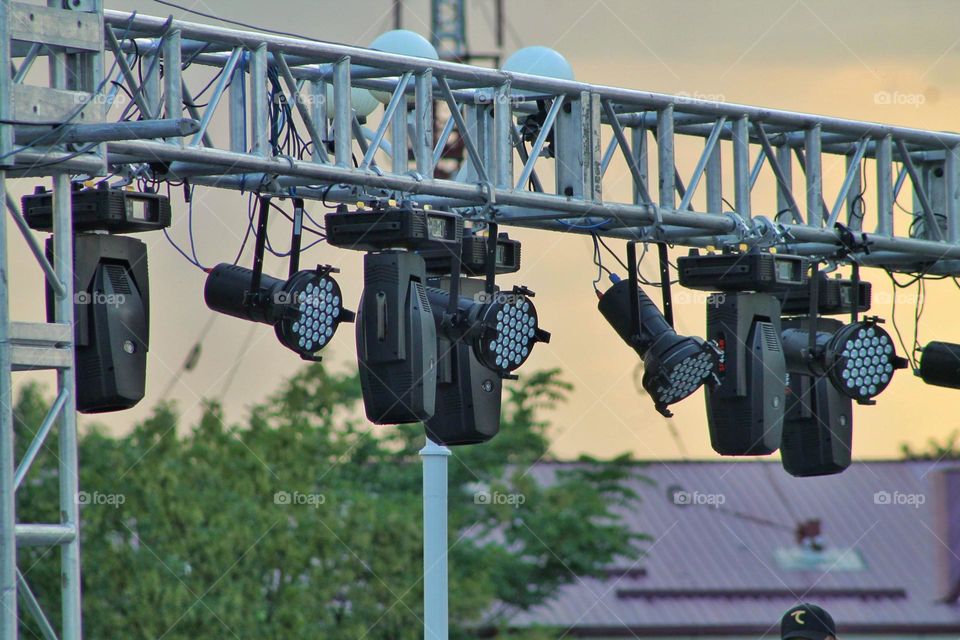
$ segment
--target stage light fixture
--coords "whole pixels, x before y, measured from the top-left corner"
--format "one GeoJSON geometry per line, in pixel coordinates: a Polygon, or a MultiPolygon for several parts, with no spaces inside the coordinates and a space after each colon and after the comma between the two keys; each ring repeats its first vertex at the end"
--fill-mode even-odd
{"type": "Polygon", "coordinates": [[[773,293],[787,289],[799,288],[806,291],[808,279],[807,273],[808,259],[799,256],[758,252],[710,254],[700,255],[697,249],[692,249],[689,255],[678,258],[677,264],[680,284],[688,288],[714,292],[719,291],[742,292],[748,291],[773,293]]]}
{"type": "MultiPolygon", "coordinates": [[[[104,234],[79,234],[74,237],[74,324],[77,410],[83,413],[100,413],[124,410],[135,406],[145,395],[147,353],[149,348],[149,288],[146,244],[134,238],[104,234]]],[[[48,284],[46,297],[48,321],[54,322],[54,295],[48,284]]],[[[49,238],[46,244],[47,257],[53,259],[53,239],[49,238]]]]}
{"type": "Polygon", "coordinates": [[[960,389],[960,344],[937,341],[932,341],[922,348],[919,366],[917,373],[926,384],[956,389],[960,389]]]}
{"type": "Polygon", "coordinates": [[[458,295],[452,314],[450,302],[451,292],[437,288],[429,288],[428,293],[435,317],[441,330],[454,339],[469,341],[476,357],[482,364],[502,377],[507,377],[528,359],[536,342],[549,342],[550,334],[539,327],[537,313],[531,299],[533,292],[523,287],[516,287],[510,292],[479,292],[472,298],[458,295]]]}
{"type": "Polygon", "coordinates": [[[242,319],[274,326],[276,335],[280,343],[306,360],[317,360],[317,353],[327,345],[342,322],[352,322],[355,314],[344,307],[340,287],[331,274],[338,271],[330,266],[319,266],[314,270],[300,270],[284,281],[264,274],[256,280],[254,271],[240,266],[223,263],[210,270],[204,288],[204,300],[211,310],[242,319]]]}
{"type": "Polygon", "coordinates": [[[719,383],[706,389],[707,418],[712,448],[719,454],[735,456],[771,454],[780,447],[784,419],[787,371],[780,336],[780,305],[775,297],[760,293],[717,293],[707,300],[707,338],[720,348],[719,383]]]}
{"type": "Polygon", "coordinates": [[[881,328],[879,318],[870,318],[844,325],[834,331],[820,331],[819,320],[814,334],[811,321],[807,317],[796,327],[784,328],[782,336],[788,372],[828,378],[837,390],[858,403],[868,404],[889,385],[895,371],[907,367],[907,361],[896,354],[893,340],[887,332],[881,328]]]}
{"type": "Polygon", "coordinates": [[[487,441],[498,433],[503,378],[514,377],[509,373],[523,364],[536,341],[549,341],[549,334],[539,328],[531,292],[519,286],[508,292],[501,291],[495,284],[496,274],[516,272],[520,265],[520,242],[509,238],[506,233],[498,233],[496,223],[486,223],[486,235],[481,235],[474,229],[465,229],[459,253],[447,247],[417,251],[425,258],[428,272],[432,275],[427,289],[438,335],[437,392],[435,414],[424,422],[427,435],[435,442],[449,446],[477,444],[487,441]],[[460,277],[460,273],[485,278],[460,277]]]}
{"type": "MultiPolygon", "coordinates": [[[[111,188],[103,181],[97,188],[82,188],[76,183],[70,195],[74,235],[74,326],[77,408],[82,413],[98,413],[124,410],[135,406],[145,395],[147,353],[149,346],[149,288],[146,245],[137,239],[114,235],[159,230],[170,226],[169,198],[150,192],[139,192],[111,188]]],[[[41,185],[21,200],[24,217],[31,228],[40,231],[51,231],[53,224],[53,194],[41,185]]],[[[54,294],[48,283],[46,291],[48,321],[54,322],[54,294]]],[[[53,259],[53,243],[50,237],[45,250],[49,259],[53,259]]]]}
{"type": "Polygon", "coordinates": [[[637,286],[632,286],[630,281],[614,278],[614,284],[599,298],[598,309],[624,341],[644,360],[642,385],[653,400],[657,411],[668,417],[672,415],[667,407],[689,396],[706,383],[715,380],[718,361],[716,347],[698,338],[678,335],[651,299],[637,286]]]}
{"type": "Polygon", "coordinates": [[[357,350],[362,393],[367,418],[377,424],[400,424],[427,420],[434,414],[436,405],[438,345],[437,330],[426,286],[427,276],[424,258],[414,251],[437,249],[458,254],[463,231],[463,219],[456,214],[390,201],[385,208],[378,204],[351,212],[344,209],[324,216],[328,243],[335,246],[364,251],[364,286],[357,318],[357,350]]]}
{"type": "Polygon", "coordinates": [[[811,294],[815,287],[817,291],[816,308],[818,315],[836,315],[868,312],[871,308],[872,294],[872,284],[865,280],[844,278],[828,278],[826,273],[817,270],[814,276],[816,283],[808,282],[802,285],[785,287],[774,293],[781,302],[781,313],[785,316],[809,315],[811,308],[811,294]]]}
{"type": "MultiPolygon", "coordinates": [[[[851,464],[853,416],[852,400],[837,389],[828,378],[792,373],[788,375],[787,404],[780,449],[783,468],[793,476],[806,477],[834,474],[844,471],[851,464]]],[[[840,321],[829,319],[819,319],[818,324],[829,330],[838,331],[844,326],[840,321]]],[[[790,320],[784,319],[784,328],[802,325],[803,320],[790,320]]]]}
{"type": "MultiPolygon", "coordinates": [[[[102,182],[95,188],[74,188],[71,194],[71,206],[74,233],[104,231],[113,234],[122,234],[161,230],[171,225],[171,207],[168,197],[157,193],[129,191],[121,188],[110,188],[107,182],[102,182]]],[[[21,200],[24,217],[31,228],[40,231],[52,231],[53,205],[53,193],[38,185],[32,194],[23,196],[21,200]]]]}
{"type": "Polygon", "coordinates": [[[427,289],[438,333],[438,358],[437,401],[435,414],[424,422],[427,433],[435,442],[447,445],[475,444],[489,440],[499,431],[500,398],[503,378],[512,378],[511,374],[525,362],[537,341],[548,342],[551,335],[538,326],[536,312],[530,298],[534,294],[525,288],[515,287],[511,292],[489,291],[483,280],[466,278],[455,280],[445,278],[432,280],[433,285],[427,289]]]}
{"type": "MultiPolygon", "coordinates": [[[[489,261],[489,236],[482,236],[475,232],[469,233],[465,228],[459,255],[461,274],[465,276],[485,276],[488,270],[487,265],[489,261]]],[[[494,233],[496,239],[492,257],[495,262],[494,275],[514,273],[520,270],[521,254],[521,241],[510,239],[508,233],[494,233]]],[[[453,261],[457,256],[456,252],[452,252],[446,248],[417,251],[425,258],[428,273],[432,275],[450,275],[453,270],[453,261]]]]}

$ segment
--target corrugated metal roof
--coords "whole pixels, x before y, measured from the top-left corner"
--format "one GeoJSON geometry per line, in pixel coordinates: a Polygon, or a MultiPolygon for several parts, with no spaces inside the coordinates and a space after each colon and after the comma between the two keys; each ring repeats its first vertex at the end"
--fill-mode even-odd
{"type": "MultiPolygon", "coordinates": [[[[572,635],[634,635],[706,631],[755,634],[759,637],[778,637],[779,616],[797,601],[816,601],[832,613],[842,631],[960,631],[960,605],[938,603],[937,564],[947,552],[934,533],[933,477],[939,470],[958,466],[923,462],[859,462],[837,476],[799,479],[785,474],[776,461],[654,462],[637,472],[655,481],[654,487],[637,479],[631,484],[643,500],[638,508],[622,515],[633,530],[654,536],[647,555],[633,567],[646,570],[608,579],[578,579],[547,604],[513,616],[515,626],[540,625],[573,628],[572,635]],[[799,548],[793,529],[798,521],[819,519],[829,557],[826,568],[790,571],[776,562],[775,553],[799,548]],[[693,499],[714,504],[677,505],[670,494],[679,489],[702,497],[693,499]],[[884,504],[883,494],[879,492],[890,494],[892,504],[884,504]]],[[[541,464],[531,472],[548,483],[560,464],[541,464]]]]}

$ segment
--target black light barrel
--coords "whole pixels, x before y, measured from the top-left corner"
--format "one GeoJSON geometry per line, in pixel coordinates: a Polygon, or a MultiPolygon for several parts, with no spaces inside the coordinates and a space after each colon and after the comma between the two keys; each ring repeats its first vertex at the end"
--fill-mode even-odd
{"type": "Polygon", "coordinates": [[[636,289],[636,293],[639,298],[640,322],[640,345],[633,342],[633,329],[630,318],[630,288],[628,280],[620,280],[608,289],[600,299],[598,306],[600,312],[622,339],[642,357],[655,339],[662,335],[675,335],[674,329],[670,326],[657,306],[640,288],[636,289]]]}
{"type": "Polygon", "coordinates": [[[926,384],[956,389],[960,389],[960,344],[936,341],[932,341],[923,348],[919,368],[919,375],[926,384]]]}
{"type": "Polygon", "coordinates": [[[247,320],[271,325],[275,323],[270,302],[272,294],[281,290],[285,281],[263,274],[261,278],[259,290],[251,295],[250,288],[253,277],[253,271],[244,267],[225,263],[221,263],[214,267],[207,276],[204,289],[204,298],[207,305],[211,310],[228,315],[247,320]]]}

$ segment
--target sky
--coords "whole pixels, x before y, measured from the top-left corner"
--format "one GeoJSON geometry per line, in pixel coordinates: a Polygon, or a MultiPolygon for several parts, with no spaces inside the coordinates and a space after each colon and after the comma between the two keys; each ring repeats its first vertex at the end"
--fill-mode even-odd
{"type": "MultiPolygon", "coordinates": [[[[955,30],[960,6],[948,0],[922,2],[777,0],[713,2],[506,0],[509,25],[504,54],[532,44],[554,47],[568,59],[580,81],[937,130],[956,130],[960,103],[960,39],[955,30]]],[[[585,453],[607,457],[628,451],[642,459],[717,458],[710,448],[702,392],[673,407],[676,415],[671,424],[636,389],[637,359],[596,311],[590,239],[572,234],[510,229],[511,236],[522,240],[525,263],[520,273],[503,279],[503,284],[523,283],[535,290],[541,325],[553,333],[551,344],[538,345],[522,371],[558,367],[575,388],[568,402],[552,413],[552,454],[565,459],[585,453]]],[[[118,434],[127,430],[163,398],[175,400],[185,417],[184,428],[196,420],[203,398],[220,399],[231,421],[242,421],[252,403],[262,401],[303,363],[277,343],[271,328],[223,316],[215,318],[202,302],[204,274],[184,260],[158,233],[140,237],[149,245],[152,311],[147,397],[134,409],[108,416],[81,417],[82,428],[101,421],[118,434]],[[201,358],[196,369],[180,376],[168,396],[165,391],[205,327],[201,358]]],[[[931,438],[941,440],[959,425],[952,408],[960,392],[928,386],[902,370],[875,406],[855,408],[854,459],[897,457],[902,442],[921,447],[931,438]]],[[[265,5],[251,0],[186,0],[187,5],[211,14],[320,39],[364,46],[392,26],[390,0],[340,2],[292,0],[265,5]]],[[[197,188],[194,207],[194,235],[199,259],[208,266],[234,258],[246,225],[246,198],[236,192],[197,188]]],[[[919,331],[920,343],[935,339],[960,342],[960,290],[949,280],[927,285],[927,303],[919,331]]],[[[23,243],[11,241],[10,261],[13,320],[41,319],[43,312],[41,276],[23,243]]],[[[303,261],[338,264],[346,301],[358,301],[362,283],[361,254],[320,246],[311,250],[303,261]]],[[[475,50],[490,51],[492,0],[470,0],[470,43],[475,50]]],[[[702,335],[705,315],[702,299],[676,290],[678,331],[702,335]]],[[[323,353],[326,362],[337,371],[356,367],[352,327],[346,326],[323,353]]],[[[153,2],[106,0],[107,8],[214,23],[153,2]]],[[[884,272],[870,269],[863,276],[874,283],[875,314],[891,318],[891,285],[884,272]]],[[[409,0],[404,11],[405,27],[428,35],[428,2],[409,0]]],[[[613,165],[604,195],[629,200],[629,177],[624,167],[613,165]]],[[[913,340],[913,290],[898,299],[897,320],[909,344],[913,340]]],[[[187,209],[175,192],[172,239],[187,246],[187,209]]],[[[835,190],[843,177],[843,164],[825,163],[825,183],[835,190]]],[[[680,173],[688,176],[697,158],[692,150],[678,150],[680,173]]],[[[35,179],[8,182],[15,196],[32,191],[35,179]]],[[[286,265],[269,258],[264,271],[283,275],[286,265]]],[[[37,379],[53,385],[46,374],[16,374],[15,382],[37,379]]],[[[275,238],[289,233],[274,220],[275,238]]],[[[211,132],[222,137],[223,129],[216,123],[211,132]]]]}

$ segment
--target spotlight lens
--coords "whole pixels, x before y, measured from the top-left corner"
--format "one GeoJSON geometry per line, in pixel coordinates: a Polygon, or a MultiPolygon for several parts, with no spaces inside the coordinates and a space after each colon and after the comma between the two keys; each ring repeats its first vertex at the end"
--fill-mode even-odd
{"type": "Polygon", "coordinates": [[[477,356],[487,366],[504,375],[520,367],[528,358],[534,343],[539,340],[536,329],[537,323],[537,315],[534,305],[524,295],[507,298],[507,302],[494,302],[487,305],[487,309],[479,317],[485,320],[489,328],[485,330],[481,340],[475,343],[477,356]]]}
{"type": "Polygon", "coordinates": [[[832,341],[834,351],[840,355],[830,372],[836,387],[853,399],[859,401],[869,400],[883,391],[889,383],[897,358],[892,340],[888,333],[873,322],[865,321],[845,327],[836,333],[832,341]]]}
{"type": "Polygon", "coordinates": [[[645,359],[645,367],[647,371],[644,376],[643,385],[658,407],[664,407],[682,400],[691,395],[711,378],[717,367],[716,354],[708,345],[692,338],[687,338],[675,352],[658,363],[651,362],[649,357],[645,359]]]}
{"type": "Polygon", "coordinates": [[[283,287],[283,294],[288,300],[295,301],[283,313],[280,320],[276,325],[276,333],[281,342],[290,349],[303,355],[311,356],[323,348],[333,335],[341,321],[342,307],[342,298],[338,283],[328,274],[324,274],[313,271],[300,271],[292,276],[283,287]]]}

